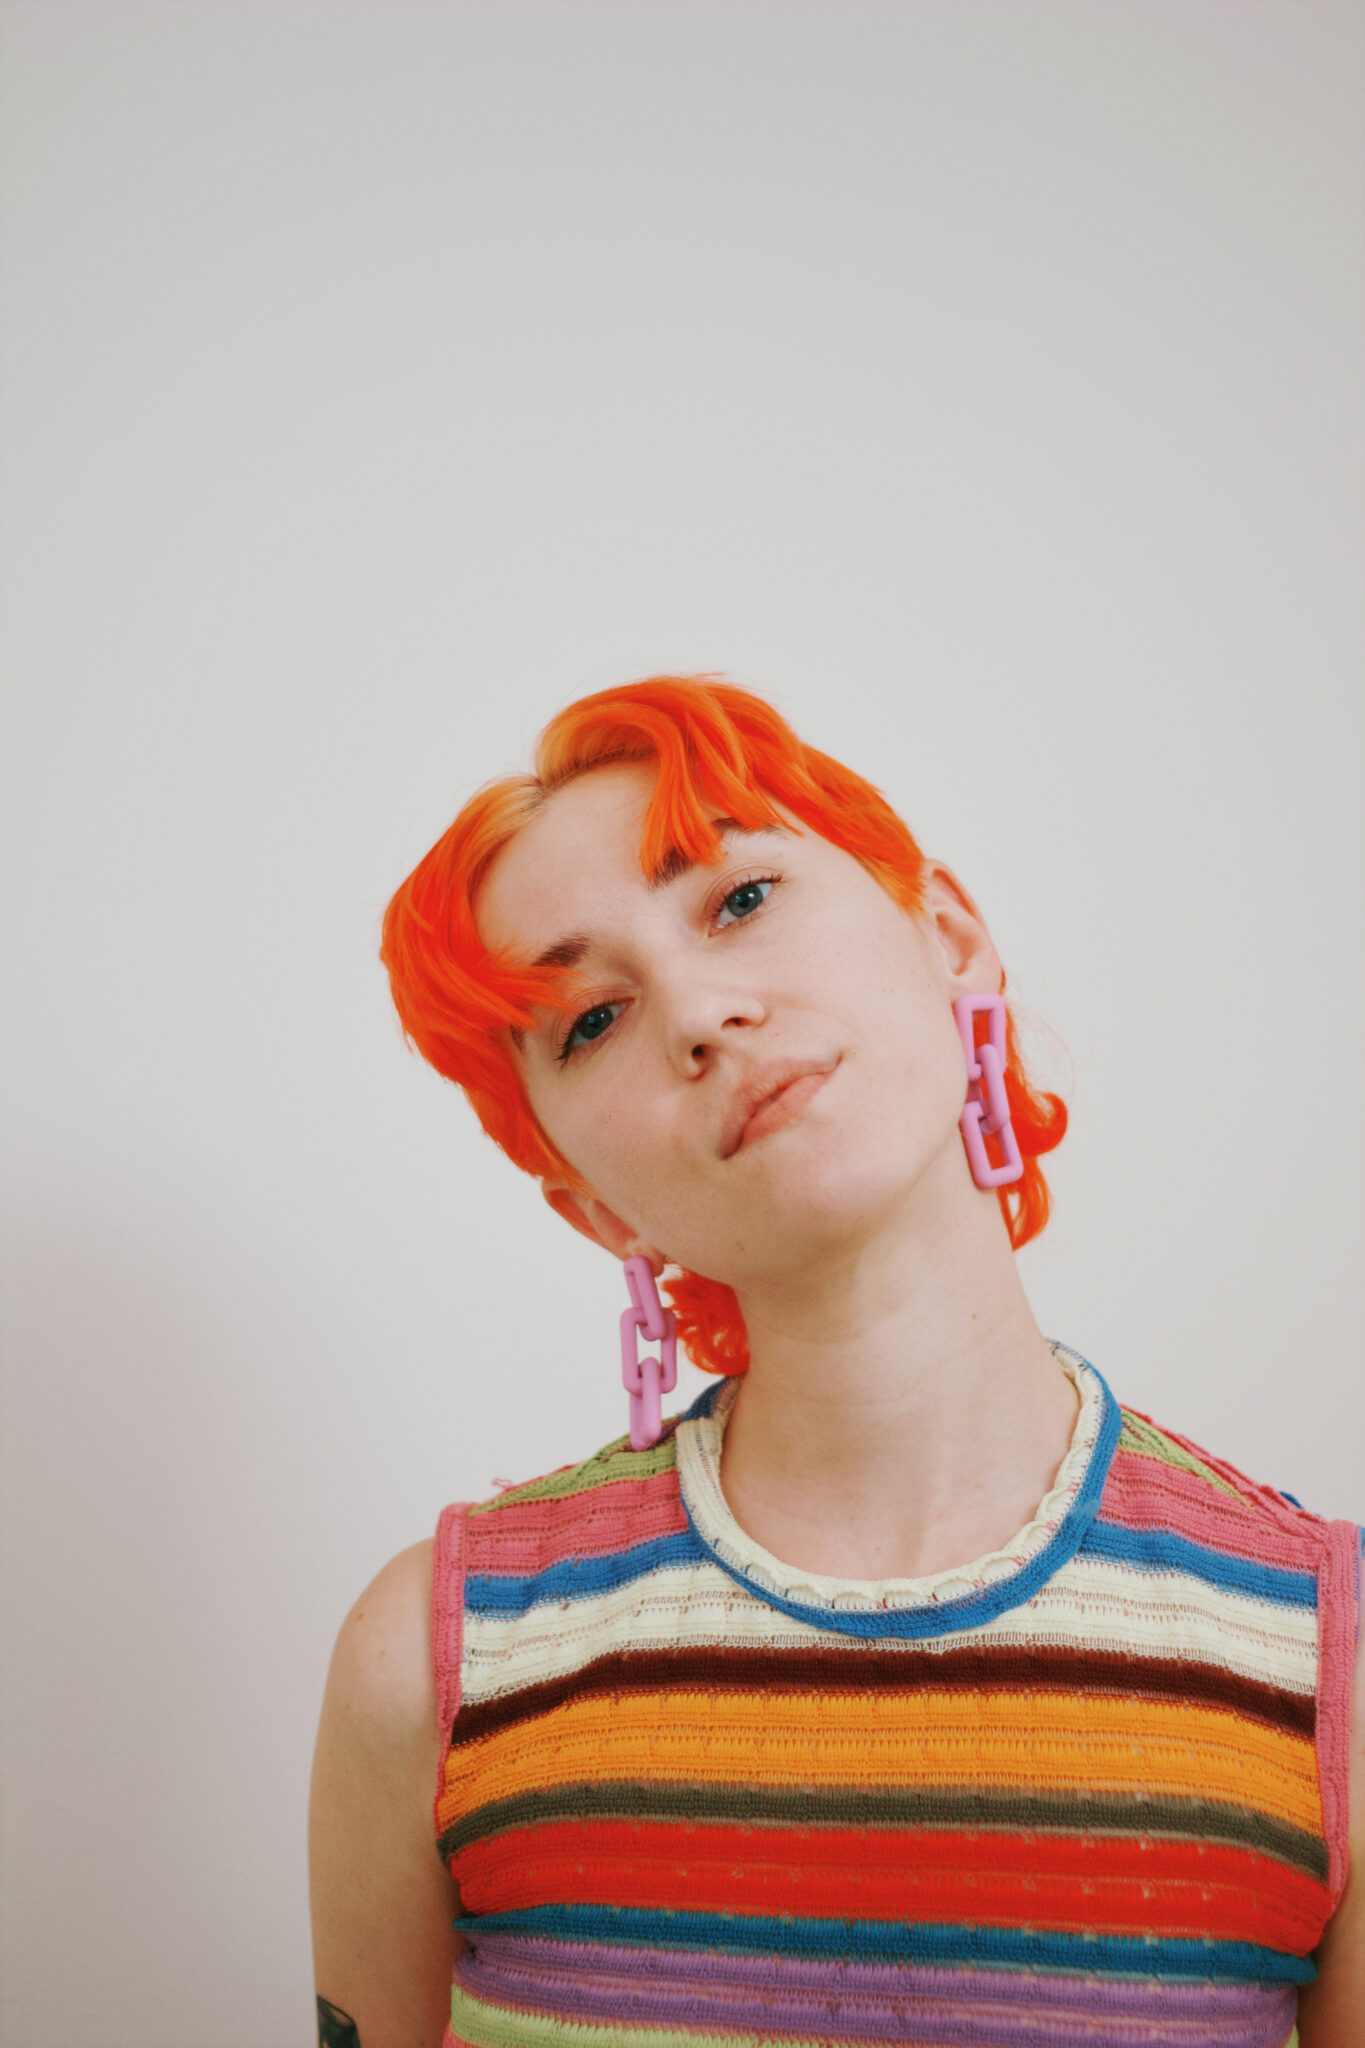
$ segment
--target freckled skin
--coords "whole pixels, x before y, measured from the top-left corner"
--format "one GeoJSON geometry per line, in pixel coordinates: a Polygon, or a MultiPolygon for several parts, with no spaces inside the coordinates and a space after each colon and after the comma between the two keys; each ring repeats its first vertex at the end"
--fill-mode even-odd
{"type": "MultiPolygon", "coordinates": [[[[920,1202],[963,1204],[974,1196],[957,1129],[966,1083],[950,1001],[957,991],[930,918],[910,918],[854,858],[809,831],[732,836],[721,861],[650,891],[637,855],[654,770],[644,764],[613,764],[564,786],[496,859],[477,904],[482,937],[530,958],[567,933],[588,932],[596,941],[577,971],[584,993],[570,1011],[544,1015],[519,1056],[529,1098],[545,1130],[631,1237],[740,1290],[842,1255],[920,1202]],[[791,1056],[837,1058],[837,1067],[798,1118],[726,1159],[717,1146],[735,1084],[761,1062],[791,1056]],[[570,1023],[596,1005],[576,1050],[563,1064],[554,1055],[570,1023]],[[777,877],[760,904],[745,880],[777,877]]],[[[999,966],[970,900],[941,865],[930,865],[930,899],[942,918],[975,921],[990,955],[979,986],[998,986],[999,966]]]]}

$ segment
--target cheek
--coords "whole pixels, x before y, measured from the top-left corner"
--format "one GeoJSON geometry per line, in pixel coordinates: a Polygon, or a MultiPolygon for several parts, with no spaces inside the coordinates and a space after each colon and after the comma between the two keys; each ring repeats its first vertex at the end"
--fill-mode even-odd
{"type": "MultiPolygon", "coordinates": [[[[650,1121],[651,1101],[657,1118],[657,1099],[646,1090],[633,1095],[627,1075],[613,1075],[607,1103],[586,1105],[562,1139],[560,1147],[607,1206],[673,1259],[698,1260],[697,1270],[706,1270],[715,1248],[716,1228],[726,1203],[721,1189],[679,1134],[650,1121]]],[[[733,1235],[733,1228],[721,1225],[720,1236],[727,1243],[733,1235]]]]}
{"type": "Polygon", "coordinates": [[[661,1179],[658,1142],[650,1139],[642,1107],[632,1097],[627,1080],[617,1079],[610,1090],[584,1090],[579,1098],[568,1103],[545,1098],[547,1092],[531,1091],[528,1096],[544,1131],[561,1154],[608,1206],[635,1222],[640,1201],[661,1179]]]}
{"type": "Polygon", "coordinates": [[[937,1123],[956,1119],[966,1098],[967,1074],[952,1009],[931,989],[924,989],[917,1000],[900,1002],[894,1039],[897,1065],[904,1085],[923,1115],[937,1123]]]}
{"type": "Polygon", "coordinates": [[[578,1135],[578,1149],[593,1182],[612,1206],[633,1201],[660,1176],[661,1166],[658,1146],[651,1143],[645,1125],[633,1110],[628,1092],[618,1086],[596,1112],[582,1119],[578,1135]]]}
{"type": "Polygon", "coordinates": [[[830,984],[839,1008],[854,1032],[862,1060],[875,1079],[874,1092],[884,1110],[900,1125],[908,1115],[916,1124],[952,1122],[960,1114],[968,1082],[948,987],[939,985],[916,937],[899,922],[875,922],[842,957],[838,979],[830,984]]]}
{"type": "Polygon", "coordinates": [[[952,1023],[950,1002],[936,987],[928,961],[908,919],[894,912],[812,935],[813,943],[806,949],[802,970],[808,986],[862,1035],[882,1043],[906,1046],[932,1039],[941,1033],[944,1015],[952,1023]]]}

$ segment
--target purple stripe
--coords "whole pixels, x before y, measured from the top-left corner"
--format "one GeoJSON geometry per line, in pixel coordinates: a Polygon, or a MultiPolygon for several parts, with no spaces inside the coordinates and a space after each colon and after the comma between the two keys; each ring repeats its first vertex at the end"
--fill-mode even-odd
{"type": "Polygon", "coordinates": [[[1048,1973],[858,1964],[790,1957],[741,1956],[613,1947],[512,1936],[488,1936],[463,1953],[456,1965],[457,1982],[470,1993],[496,2005],[510,2003],[559,2018],[648,2027],[805,2035],[811,2039],[914,2040],[976,2048],[1007,2048],[1015,2041],[1033,2048],[1095,2048],[1095,2020],[1104,2020],[1106,2041],[1151,2042],[1153,2025],[1174,2048],[1282,2048],[1295,2020],[1296,1990],[1286,1985],[1238,1985],[1091,1979],[1048,1973]]]}

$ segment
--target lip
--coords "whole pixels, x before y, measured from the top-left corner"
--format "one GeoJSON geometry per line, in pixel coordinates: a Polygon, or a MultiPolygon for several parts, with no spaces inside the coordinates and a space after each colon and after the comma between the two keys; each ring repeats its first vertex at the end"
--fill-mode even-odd
{"type": "MultiPolygon", "coordinates": [[[[837,1058],[791,1058],[761,1065],[738,1084],[732,1096],[721,1130],[719,1149],[721,1158],[729,1158],[742,1147],[750,1134],[748,1128],[773,1101],[795,1083],[809,1077],[826,1078],[838,1063],[837,1058]]],[[[799,1114],[806,1103],[792,1104],[793,1114],[799,1114]]],[[[754,1136],[765,1134],[755,1131],[754,1136]]]]}

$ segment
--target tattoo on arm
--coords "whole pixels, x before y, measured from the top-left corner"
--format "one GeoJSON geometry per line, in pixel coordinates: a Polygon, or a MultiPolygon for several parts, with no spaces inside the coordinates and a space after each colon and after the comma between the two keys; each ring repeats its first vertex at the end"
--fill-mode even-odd
{"type": "Polygon", "coordinates": [[[317,1999],[318,2033],[319,2048],[360,2048],[360,2040],[355,2022],[337,2007],[319,1995],[317,1999]]]}

